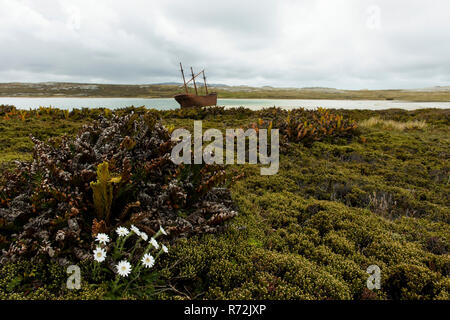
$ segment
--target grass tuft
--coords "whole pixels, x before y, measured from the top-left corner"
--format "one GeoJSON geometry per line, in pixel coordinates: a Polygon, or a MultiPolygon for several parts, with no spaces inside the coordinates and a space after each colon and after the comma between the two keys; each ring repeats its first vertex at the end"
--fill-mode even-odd
{"type": "Polygon", "coordinates": [[[398,131],[402,131],[414,129],[419,129],[421,130],[427,128],[427,123],[423,120],[412,120],[404,122],[397,121],[393,120],[388,120],[382,119],[378,117],[372,117],[368,119],[362,121],[358,124],[362,127],[368,128],[375,127],[379,127],[385,129],[395,130],[398,131]]]}

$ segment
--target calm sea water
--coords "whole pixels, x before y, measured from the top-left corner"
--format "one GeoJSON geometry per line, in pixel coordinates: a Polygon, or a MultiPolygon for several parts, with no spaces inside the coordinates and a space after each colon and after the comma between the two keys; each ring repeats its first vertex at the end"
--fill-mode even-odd
{"type": "MultiPolygon", "coordinates": [[[[313,100],[291,99],[218,99],[217,105],[228,107],[237,107],[241,106],[256,110],[261,108],[274,106],[289,109],[301,107],[311,109],[319,107],[343,109],[363,109],[378,110],[396,108],[411,110],[426,108],[436,108],[445,109],[450,108],[450,102],[412,102],[379,100],[313,100]]],[[[142,106],[163,110],[180,108],[178,104],[173,98],[166,99],[162,98],[149,99],[137,98],[36,98],[6,97],[0,97],[0,105],[3,104],[15,105],[18,109],[34,109],[40,106],[50,106],[62,109],[107,107],[113,109],[131,106],[137,107],[142,106]]]]}

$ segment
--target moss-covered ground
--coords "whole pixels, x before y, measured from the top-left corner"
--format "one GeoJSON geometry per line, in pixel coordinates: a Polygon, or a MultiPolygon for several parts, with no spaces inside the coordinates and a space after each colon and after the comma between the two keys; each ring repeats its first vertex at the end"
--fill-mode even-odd
{"type": "MultiPolygon", "coordinates": [[[[359,127],[360,135],[350,140],[338,139],[313,143],[310,147],[294,142],[281,149],[279,173],[273,176],[261,176],[257,165],[229,166],[228,170],[242,170],[246,175],[230,187],[239,212],[223,233],[180,240],[171,249],[169,255],[157,264],[163,286],[153,298],[250,299],[450,299],[450,110],[390,111],[342,111],[337,112],[361,121],[374,117],[401,122],[425,119],[426,126],[402,130],[384,126],[379,121],[372,126],[359,127]],[[378,265],[381,270],[381,290],[370,291],[366,287],[367,275],[366,270],[369,265],[378,265]]],[[[74,292],[62,289],[67,276],[64,270],[56,266],[33,265],[22,262],[0,267],[0,299],[11,298],[103,298],[107,293],[100,287],[92,287],[84,280],[82,290],[74,292]]],[[[27,135],[32,134],[42,139],[73,132],[91,117],[82,117],[57,120],[49,115],[38,118],[0,120],[0,161],[5,168],[15,159],[29,159],[33,146],[27,135]]],[[[203,128],[215,127],[219,129],[244,127],[262,117],[261,113],[247,111],[242,113],[228,112],[203,119],[203,128]]],[[[194,119],[164,116],[163,121],[169,126],[192,128],[194,119]]]]}

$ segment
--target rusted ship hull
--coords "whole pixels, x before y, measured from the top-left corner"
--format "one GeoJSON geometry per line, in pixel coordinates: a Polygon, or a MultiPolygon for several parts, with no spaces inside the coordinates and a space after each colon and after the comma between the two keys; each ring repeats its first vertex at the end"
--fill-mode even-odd
{"type": "Polygon", "coordinates": [[[206,106],[215,106],[217,103],[217,93],[212,93],[202,96],[191,94],[181,94],[177,95],[174,97],[176,101],[180,104],[181,108],[201,107],[206,106]]]}

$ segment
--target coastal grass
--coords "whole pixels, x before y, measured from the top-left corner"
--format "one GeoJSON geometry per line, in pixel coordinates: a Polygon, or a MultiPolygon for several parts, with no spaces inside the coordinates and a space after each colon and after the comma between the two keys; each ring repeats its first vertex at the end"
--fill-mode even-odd
{"type": "Polygon", "coordinates": [[[372,117],[368,119],[360,122],[359,125],[366,128],[373,127],[377,126],[383,129],[390,129],[394,130],[401,131],[412,129],[422,129],[426,128],[427,124],[424,120],[415,120],[403,122],[391,120],[387,120],[376,117],[372,117]]]}

